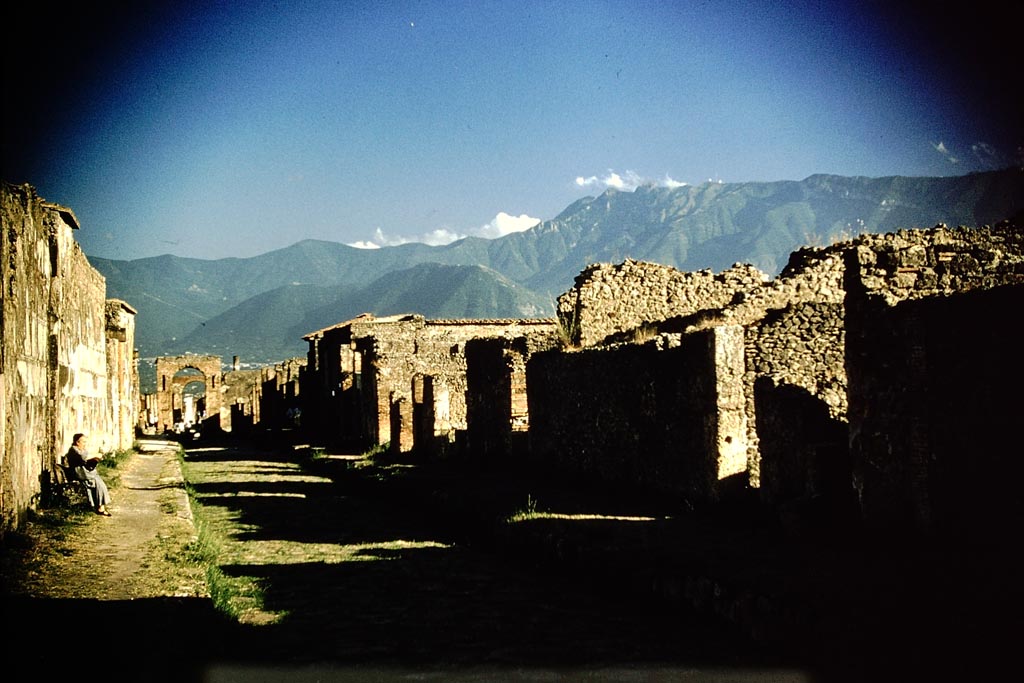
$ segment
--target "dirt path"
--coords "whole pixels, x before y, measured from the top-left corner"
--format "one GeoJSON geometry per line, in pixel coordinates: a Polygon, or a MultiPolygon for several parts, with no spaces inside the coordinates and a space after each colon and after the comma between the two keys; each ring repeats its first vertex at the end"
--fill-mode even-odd
{"type": "Polygon", "coordinates": [[[177,455],[178,445],[171,442],[145,441],[139,452],[126,461],[117,486],[112,495],[111,518],[83,513],[72,518],[72,531],[65,535],[46,534],[46,525],[36,524],[30,531],[34,555],[29,561],[28,571],[17,586],[8,586],[8,592],[40,598],[72,598],[116,601],[158,597],[208,597],[204,575],[200,568],[189,570],[173,560],[196,535],[177,455]]]}

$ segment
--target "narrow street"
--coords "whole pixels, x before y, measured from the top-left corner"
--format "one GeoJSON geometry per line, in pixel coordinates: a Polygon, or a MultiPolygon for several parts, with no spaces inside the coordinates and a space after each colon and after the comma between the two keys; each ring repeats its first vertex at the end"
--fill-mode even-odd
{"type": "Polygon", "coordinates": [[[175,451],[150,449],[133,457],[114,496],[112,519],[89,515],[51,549],[48,560],[35,570],[33,585],[5,601],[6,620],[21,624],[13,648],[46,672],[78,671],[84,646],[99,672],[88,680],[200,680],[213,682],[266,680],[621,681],[808,681],[816,679],[767,655],[734,631],[674,605],[661,605],[626,591],[595,590],[589,577],[545,571],[484,549],[467,547],[419,500],[388,492],[388,481],[364,476],[351,458],[327,458],[321,464],[340,473],[336,479],[300,466],[291,448],[198,444],[186,451],[183,474],[204,508],[196,520],[221,540],[216,557],[225,576],[255,579],[263,593],[260,605],[240,608],[240,623],[224,619],[192,576],[154,577],[174,551],[192,537],[179,531],[187,499],[174,481],[175,451]],[[131,580],[134,575],[147,575],[150,594],[131,580]],[[66,647],[69,631],[76,633],[76,646],[66,647]],[[153,523],[154,510],[164,521],[153,523]]]}
{"type": "Polygon", "coordinates": [[[1019,562],[1010,562],[1002,547],[941,548],[923,554],[857,545],[849,538],[783,546],[777,539],[725,532],[685,518],[663,516],[653,500],[627,500],[549,480],[519,479],[511,473],[397,463],[344,453],[317,453],[282,442],[194,442],[179,459],[177,443],[146,440],[117,470],[110,518],[86,512],[43,514],[3,548],[3,616],[9,631],[4,645],[30,673],[102,681],[425,681],[767,681],[790,683],[969,679],[1005,667],[1020,629],[1019,562]],[[219,584],[243,589],[214,592],[196,556],[200,547],[215,558],[219,584]]]}
{"type": "Polygon", "coordinates": [[[441,522],[446,516],[400,486],[368,475],[358,461],[339,456],[322,460],[319,468],[299,467],[294,451],[214,446],[187,449],[184,475],[204,508],[203,516],[225,541],[220,551],[221,567],[227,574],[254,577],[263,589],[263,607],[242,616],[249,625],[239,651],[229,653],[208,672],[213,680],[245,679],[267,667],[316,670],[361,677],[384,672],[412,676],[434,673],[439,680],[675,680],[685,674],[687,680],[810,680],[806,673],[782,667],[727,628],[622,591],[596,593],[585,578],[529,569],[530,564],[461,543],[460,532],[441,522]]]}

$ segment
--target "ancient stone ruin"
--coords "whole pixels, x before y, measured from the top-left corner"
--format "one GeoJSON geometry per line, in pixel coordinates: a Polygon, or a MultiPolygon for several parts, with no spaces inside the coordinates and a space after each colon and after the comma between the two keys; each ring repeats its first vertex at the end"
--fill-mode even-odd
{"type": "Polygon", "coordinates": [[[386,447],[394,457],[447,459],[467,467],[524,468],[618,489],[645,491],[685,510],[738,510],[776,517],[789,530],[865,528],[874,533],[999,534],[1021,520],[1021,466],[1013,426],[1024,410],[1014,316],[1024,292],[1024,230],[1018,220],[979,228],[905,230],[796,251],[776,279],[742,263],[719,273],[690,273],[639,261],[591,265],[558,300],[558,320],[431,320],[415,313],[382,317],[366,314],[307,334],[308,356],[257,370],[225,369],[219,357],[191,355],[157,359],[157,394],[140,396],[134,351],[134,310],[127,302],[105,299],[103,282],[71,238],[77,223],[71,210],[44,202],[29,186],[4,185],[3,370],[4,459],[2,469],[4,530],[14,528],[45,491],[57,456],[75,431],[90,432],[105,449],[129,447],[133,429],[165,432],[192,410],[207,428],[245,436],[286,429],[305,442],[365,449],[386,447]],[[196,380],[205,384],[201,407],[187,406],[183,388],[196,380]]]}
{"type": "Polygon", "coordinates": [[[335,440],[367,444],[388,444],[396,454],[414,451],[444,453],[459,448],[458,438],[468,428],[466,344],[472,340],[526,337],[555,339],[557,322],[549,319],[525,320],[429,320],[416,314],[381,317],[366,314],[304,336],[310,347],[303,379],[303,409],[307,427],[335,440]]]}
{"type": "Polygon", "coordinates": [[[0,259],[3,288],[0,322],[0,447],[0,497],[2,501],[0,534],[21,525],[29,509],[38,506],[60,474],[56,464],[70,445],[74,432],[88,433],[92,447],[102,452],[130,448],[134,441],[139,386],[134,341],[136,311],[126,302],[106,298],[105,279],[91,266],[72,235],[80,226],[72,210],[43,200],[31,186],[3,183],[0,193],[0,218],[4,227],[0,259]]]}
{"type": "MultiPolygon", "coordinates": [[[[1024,407],[1014,387],[1021,374],[1010,320],[1024,290],[1024,249],[1020,224],[1007,222],[994,227],[917,230],[866,236],[825,248],[807,248],[794,253],[784,271],[773,281],[733,277],[733,292],[706,286],[684,307],[664,282],[673,280],[663,267],[629,262],[618,268],[595,266],[581,275],[558,309],[583,349],[571,353],[548,351],[534,355],[527,372],[531,415],[530,458],[607,481],[634,482],[704,507],[753,492],[778,515],[849,518],[852,505],[874,529],[943,533],[1020,518],[1020,499],[1004,482],[1020,480],[1010,426],[1024,407]]],[[[684,282],[712,282],[707,274],[684,282]]]]}

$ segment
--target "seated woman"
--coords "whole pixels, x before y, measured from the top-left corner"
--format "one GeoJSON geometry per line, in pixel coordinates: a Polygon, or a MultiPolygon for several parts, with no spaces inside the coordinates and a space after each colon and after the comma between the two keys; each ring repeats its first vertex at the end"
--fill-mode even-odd
{"type": "Polygon", "coordinates": [[[112,516],[106,507],[110,502],[110,496],[108,488],[104,481],[96,471],[96,467],[102,457],[89,455],[86,446],[86,435],[77,432],[73,438],[73,443],[65,456],[68,466],[72,468],[77,478],[85,482],[90,504],[96,513],[105,516],[112,516]]]}

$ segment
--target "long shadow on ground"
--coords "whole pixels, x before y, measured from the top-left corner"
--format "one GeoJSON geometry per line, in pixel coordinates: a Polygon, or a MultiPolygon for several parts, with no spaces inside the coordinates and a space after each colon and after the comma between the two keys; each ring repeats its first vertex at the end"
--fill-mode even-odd
{"type": "Polygon", "coordinates": [[[347,470],[333,481],[317,478],[294,466],[292,452],[235,447],[188,452],[185,476],[219,532],[232,535],[222,568],[225,574],[255,578],[264,590],[264,609],[279,616],[278,622],[246,629],[243,637],[215,654],[241,667],[319,666],[398,667],[414,671],[469,672],[485,667],[496,673],[490,680],[502,680],[524,670],[577,672],[626,668],[641,671],[686,670],[700,680],[699,672],[756,673],[770,671],[795,673],[793,680],[809,680],[786,666],[786,662],[731,630],[677,606],[639,599],[628,591],[592,591],[587,577],[530,571],[500,555],[460,543],[461,531],[443,526],[444,512],[430,508],[430,497],[414,496],[401,487],[388,491],[388,482],[347,470]]]}

